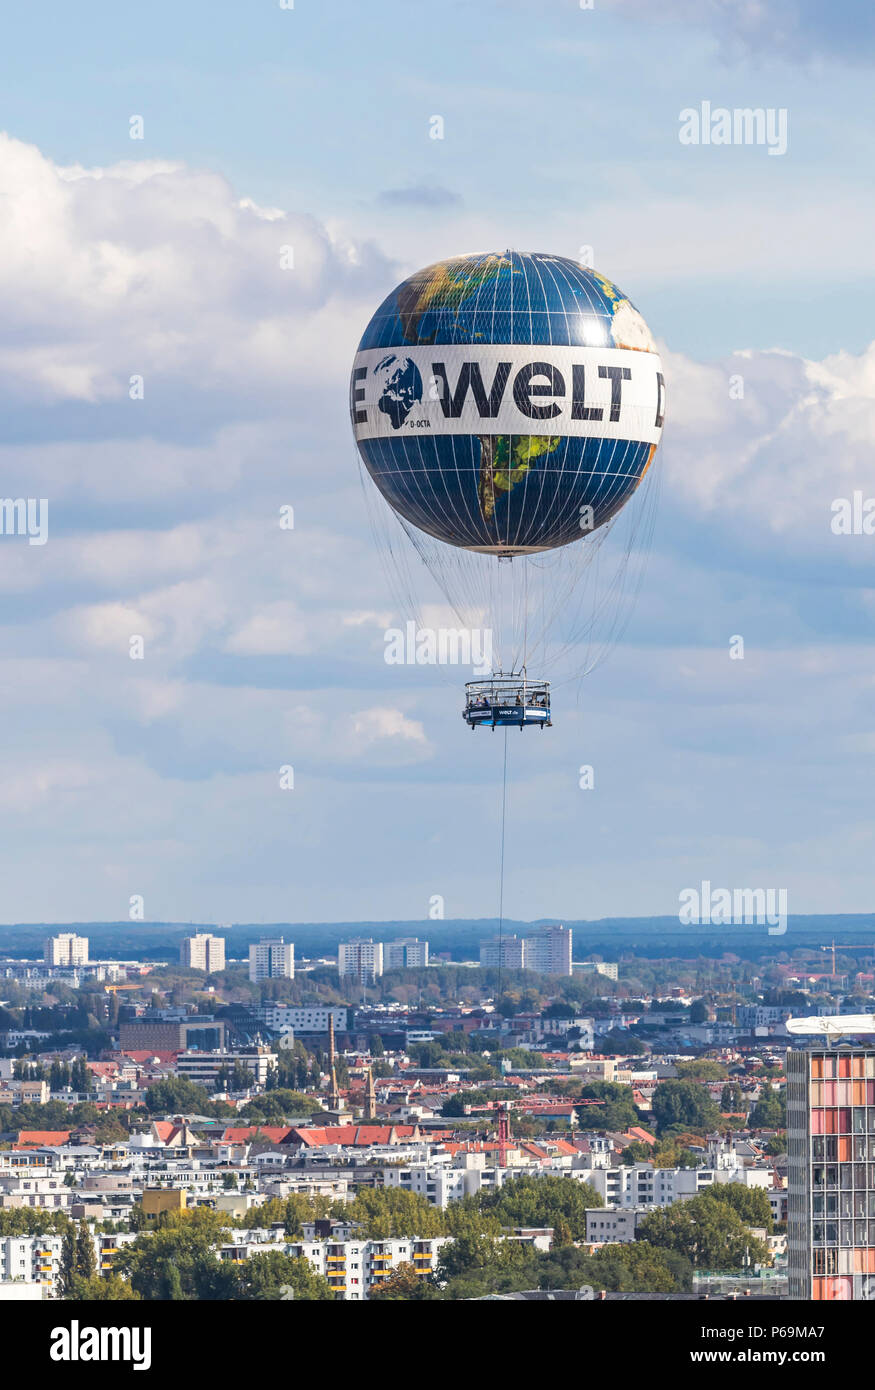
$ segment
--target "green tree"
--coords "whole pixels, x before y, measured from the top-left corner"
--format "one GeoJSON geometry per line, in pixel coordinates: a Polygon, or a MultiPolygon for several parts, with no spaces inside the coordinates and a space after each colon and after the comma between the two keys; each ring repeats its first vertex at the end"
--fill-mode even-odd
{"type": "Polygon", "coordinates": [[[395,1301],[422,1301],[436,1298],[437,1294],[434,1282],[429,1278],[422,1277],[411,1263],[402,1263],[397,1266],[388,1277],[375,1287],[372,1287],[368,1295],[368,1300],[395,1301]]]}
{"type": "Polygon", "coordinates": [[[281,1122],[285,1119],[311,1115],[319,1111],[322,1107],[316,1098],[295,1090],[284,1088],[276,1088],[253,1098],[243,1108],[242,1114],[250,1121],[264,1120],[273,1123],[281,1122]]]}
{"type": "Polygon", "coordinates": [[[138,1300],[139,1296],[134,1290],[129,1282],[114,1272],[104,1277],[96,1275],[86,1279],[74,1276],[72,1291],[69,1296],[71,1300],[78,1302],[138,1300]]]}
{"type": "Polygon", "coordinates": [[[424,1197],[401,1188],[392,1187],[379,1189],[361,1188],[352,1202],[341,1206],[338,1214],[361,1224],[365,1235],[370,1238],[381,1239],[416,1236],[426,1238],[444,1234],[444,1216],[440,1209],[431,1205],[424,1197]]]}
{"type": "Polygon", "coordinates": [[[86,1280],[92,1278],[97,1272],[97,1267],[92,1236],[87,1223],[82,1222],[79,1226],[76,1238],[75,1265],[75,1272],[78,1277],[86,1280]]]}
{"type": "Polygon", "coordinates": [[[482,1211],[496,1216],[504,1227],[559,1227],[559,1243],[566,1244],[586,1237],[586,1209],[603,1207],[604,1203],[599,1193],[588,1183],[567,1177],[547,1175],[542,1176],[520,1175],[494,1191],[481,1194],[480,1205],[482,1211]]]}
{"type": "Polygon", "coordinates": [[[640,1122],[638,1113],[634,1105],[631,1087],[607,1081],[592,1081],[580,1090],[580,1099],[602,1102],[596,1105],[581,1105],[577,1111],[582,1127],[621,1133],[640,1122]]]}
{"type": "Polygon", "coordinates": [[[749,1123],[752,1128],[775,1129],[783,1129],[786,1125],[786,1101],[783,1093],[766,1086],[762,1089],[759,1097],[750,1113],[749,1123]]]}
{"type": "Polygon", "coordinates": [[[746,1225],[764,1228],[770,1234],[773,1228],[773,1218],[771,1205],[767,1191],[762,1188],[750,1188],[740,1183],[730,1182],[719,1182],[709,1187],[703,1195],[725,1203],[735,1211],[746,1225]]]}
{"type": "Polygon", "coordinates": [[[752,1234],[740,1216],[727,1202],[716,1200],[708,1193],[647,1213],[639,1222],[636,1237],[650,1245],[674,1251],[690,1259],[696,1268],[742,1269],[747,1259],[751,1264],[765,1262],[768,1258],[768,1246],[752,1234]]]}
{"type": "Polygon", "coordinates": [[[681,1079],[690,1079],[704,1081],[711,1081],[724,1080],[727,1076],[727,1070],[724,1065],[710,1058],[701,1057],[678,1062],[675,1069],[681,1079]]]}
{"type": "Polygon", "coordinates": [[[59,1291],[62,1298],[68,1298],[72,1295],[74,1280],[76,1272],[76,1235],[74,1227],[70,1225],[63,1234],[59,1261],[58,1282],[59,1291]]]}
{"type": "Polygon", "coordinates": [[[718,1108],[703,1085],[695,1081],[678,1079],[659,1083],[655,1089],[652,1101],[652,1112],[661,1132],[673,1126],[681,1126],[686,1130],[701,1131],[715,1128],[719,1122],[718,1108]]]}
{"type": "Polygon", "coordinates": [[[254,1255],[237,1267],[237,1287],[234,1298],[246,1301],[287,1301],[290,1289],[295,1300],[326,1301],[335,1299],[334,1292],[326,1279],[314,1271],[306,1259],[285,1254],[279,1251],[268,1251],[254,1255]]]}
{"type": "Polygon", "coordinates": [[[739,1113],[745,1108],[741,1086],[736,1082],[728,1082],[723,1087],[721,1093],[720,1107],[722,1111],[729,1113],[739,1113]]]}
{"type": "Polygon", "coordinates": [[[237,1289],[236,1266],[219,1258],[214,1248],[224,1236],[228,1221],[222,1215],[200,1207],[191,1212],[169,1213],[155,1230],[141,1233],[134,1242],[121,1250],[114,1260],[114,1271],[129,1280],[135,1292],[144,1300],[225,1300],[235,1298],[237,1289]]]}
{"type": "Polygon", "coordinates": [[[190,1112],[203,1114],[210,1104],[206,1089],[183,1077],[170,1077],[154,1083],[147,1091],[145,1097],[145,1106],[150,1114],[184,1113],[190,1112]]]}

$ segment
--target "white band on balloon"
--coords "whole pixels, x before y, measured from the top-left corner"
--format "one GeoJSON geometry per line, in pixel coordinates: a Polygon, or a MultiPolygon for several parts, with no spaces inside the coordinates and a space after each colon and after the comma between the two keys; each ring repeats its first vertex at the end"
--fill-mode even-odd
{"type": "Polygon", "coordinates": [[[364,350],[356,355],[351,382],[350,405],[356,439],[498,434],[575,437],[659,444],[665,405],[665,387],[658,354],[628,348],[465,344],[390,347],[364,350]]]}

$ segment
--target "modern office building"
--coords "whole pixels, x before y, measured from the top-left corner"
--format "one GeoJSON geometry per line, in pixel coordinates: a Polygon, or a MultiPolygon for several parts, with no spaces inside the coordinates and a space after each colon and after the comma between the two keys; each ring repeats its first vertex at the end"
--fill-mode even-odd
{"type": "Polygon", "coordinates": [[[382,943],[375,942],[371,939],[355,939],[349,942],[340,944],[338,951],[338,971],[341,977],[351,976],[364,983],[372,982],[383,974],[383,948],[382,943]]]}
{"type": "Polygon", "coordinates": [[[225,970],[225,942],[223,938],[207,933],[199,933],[184,939],[180,947],[180,962],[190,968],[212,973],[225,970]]]}
{"type": "Polygon", "coordinates": [[[400,969],[409,969],[427,967],[429,962],[429,943],[416,938],[403,938],[385,944],[383,949],[384,965],[385,970],[400,969]]]}
{"type": "Polygon", "coordinates": [[[225,1047],[225,1025],[223,1021],[207,1016],[194,1015],[174,1017],[172,1011],[156,1011],[147,1013],[130,1021],[121,1023],[119,1027],[119,1049],[124,1052],[146,1052],[154,1054],[178,1052],[194,1048],[206,1050],[225,1047]]]}
{"type": "Polygon", "coordinates": [[[257,943],[252,943],[249,947],[249,981],[257,983],[267,979],[282,978],[294,979],[294,943],[287,943],[281,938],[263,938],[257,943]]]}
{"type": "Polygon", "coordinates": [[[189,1050],[180,1054],[176,1061],[176,1075],[208,1087],[215,1084],[221,1071],[231,1071],[238,1063],[251,1072],[255,1083],[264,1086],[269,1074],[277,1065],[277,1054],[265,1046],[238,1050],[204,1051],[189,1050]]]}
{"type": "Polygon", "coordinates": [[[526,940],[512,935],[480,942],[480,965],[484,968],[523,969],[526,965],[526,940]]]}
{"type": "Polygon", "coordinates": [[[790,1298],[800,1300],[872,1300],[875,1296],[875,1048],[842,1045],[837,1047],[816,1046],[787,1052],[788,1198],[788,1249],[790,1298]]]}
{"type": "Polygon", "coordinates": [[[262,1005],[251,1010],[252,1017],[265,1026],[279,1032],[286,1032],[290,1030],[296,1034],[327,1034],[329,1030],[329,1019],[333,1020],[335,1032],[346,1032],[348,1011],[345,1007],[262,1005]]]}
{"type": "Polygon", "coordinates": [[[48,939],[44,946],[44,962],[51,966],[75,966],[88,964],[89,939],[72,933],[62,933],[48,939]]]}
{"type": "Polygon", "coordinates": [[[544,927],[525,939],[525,964],[527,968],[544,974],[570,976],[572,972],[572,929],[561,925],[544,927]]]}

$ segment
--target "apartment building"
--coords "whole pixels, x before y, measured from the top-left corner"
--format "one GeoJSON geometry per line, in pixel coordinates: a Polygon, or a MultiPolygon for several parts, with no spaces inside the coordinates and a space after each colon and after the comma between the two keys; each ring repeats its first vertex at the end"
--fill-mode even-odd
{"type": "MultiPolygon", "coordinates": [[[[426,1198],[430,1204],[444,1209],[453,1202],[480,1192],[496,1190],[519,1175],[522,1169],[518,1166],[504,1168],[486,1163],[484,1155],[469,1155],[470,1164],[456,1166],[437,1162],[412,1163],[404,1166],[394,1166],[383,1169],[383,1186],[387,1188],[395,1187],[416,1193],[426,1198]]],[[[536,1175],[543,1170],[534,1165],[525,1169],[527,1174],[536,1175]]]]}
{"type": "Polygon", "coordinates": [[[198,933],[183,940],[180,947],[180,962],[185,966],[210,974],[225,970],[225,939],[209,933],[198,933]]]}
{"type": "MultiPolygon", "coordinates": [[[[57,1296],[62,1244],[62,1236],[55,1234],[0,1237],[0,1283],[19,1281],[40,1284],[50,1296],[57,1296]]],[[[109,1235],[97,1234],[92,1236],[97,1268],[100,1273],[107,1273],[111,1268],[112,1260],[120,1247],[136,1239],[136,1232],[109,1235]]]]}
{"type": "Polygon", "coordinates": [[[357,1301],[366,1298],[371,1290],[383,1282],[402,1264],[411,1264],[421,1278],[436,1271],[440,1249],[450,1238],[442,1237],[423,1239],[409,1237],[397,1239],[330,1241],[295,1241],[285,1244],[284,1249],[289,1254],[307,1259],[315,1271],[325,1276],[333,1290],[346,1301],[357,1301]]]}
{"type": "Polygon", "coordinates": [[[427,967],[429,963],[429,942],[416,938],[402,938],[385,944],[383,949],[384,963],[384,970],[401,969],[409,969],[427,967]]]}
{"type": "Polygon", "coordinates": [[[79,936],[73,933],[62,933],[48,939],[44,946],[44,963],[50,966],[76,966],[88,964],[89,946],[88,938],[79,936]]]}
{"type": "Polygon", "coordinates": [[[256,983],[275,978],[294,979],[294,943],[286,943],[283,937],[276,938],[263,938],[258,942],[249,945],[249,980],[256,983]]]}
{"type": "Polygon", "coordinates": [[[544,927],[525,939],[525,964],[528,969],[549,975],[572,976],[572,929],[561,925],[544,927]]]}
{"type": "Polygon", "coordinates": [[[346,943],[340,943],[338,951],[338,972],[341,977],[352,977],[363,983],[371,983],[383,974],[384,965],[382,944],[371,939],[354,939],[346,943]]]}
{"type": "Polygon", "coordinates": [[[526,965],[526,941],[514,935],[510,935],[481,942],[479,950],[480,964],[482,968],[505,969],[523,969],[526,965]]]}
{"type": "Polygon", "coordinates": [[[697,1195],[720,1182],[740,1182],[747,1186],[769,1190],[773,1182],[772,1170],[737,1167],[731,1168],[697,1168],[655,1169],[646,1163],[613,1167],[595,1167],[574,1174],[583,1177],[601,1196],[606,1206],[619,1209],[650,1208],[669,1205],[676,1201],[697,1195]]]}

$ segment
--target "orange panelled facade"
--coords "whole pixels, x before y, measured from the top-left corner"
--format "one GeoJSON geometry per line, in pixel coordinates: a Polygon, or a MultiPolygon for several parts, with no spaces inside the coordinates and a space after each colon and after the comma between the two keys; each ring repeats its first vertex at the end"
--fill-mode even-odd
{"type": "Polygon", "coordinates": [[[795,1119],[789,1123],[795,1142],[804,1144],[802,1153],[795,1149],[797,1166],[801,1160],[800,1180],[804,1185],[803,1198],[809,1209],[796,1219],[792,1235],[797,1244],[803,1231],[809,1251],[810,1297],[817,1301],[844,1301],[871,1297],[865,1277],[875,1275],[875,1050],[837,1050],[810,1053],[810,1068],[805,1079],[800,1058],[792,1070],[803,1086],[796,1094],[796,1117],[802,1097],[807,1096],[807,1126],[795,1119]]]}

